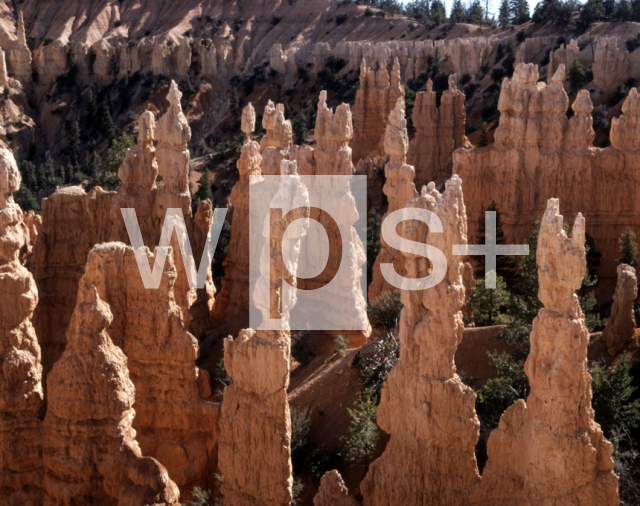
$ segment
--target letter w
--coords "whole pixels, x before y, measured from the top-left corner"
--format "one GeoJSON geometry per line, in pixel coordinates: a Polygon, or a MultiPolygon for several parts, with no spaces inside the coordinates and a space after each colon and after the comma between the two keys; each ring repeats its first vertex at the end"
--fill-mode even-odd
{"type": "Polygon", "coordinates": [[[190,288],[205,288],[208,268],[211,264],[224,222],[226,216],[227,208],[215,208],[213,220],[209,231],[198,271],[196,274],[195,261],[191,247],[183,214],[181,208],[168,208],[166,214],[161,233],[160,241],[157,249],[153,270],[151,270],[135,209],[131,208],[120,208],[134,253],[145,289],[158,289],[159,287],[170,245],[171,238],[175,230],[190,288]]]}

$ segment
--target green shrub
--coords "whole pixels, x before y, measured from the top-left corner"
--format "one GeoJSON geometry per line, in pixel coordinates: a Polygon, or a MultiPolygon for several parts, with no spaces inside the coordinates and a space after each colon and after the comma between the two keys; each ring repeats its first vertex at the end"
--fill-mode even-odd
{"type": "Polygon", "coordinates": [[[353,409],[347,408],[348,413],[351,420],[345,439],[344,456],[346,461],[355,461],[364,460],[366,467],[376,452],[378,439],[380,434],[376,422],[377,407],[374,401],[373,394],[370,390],[365,389],[358,398],[354,402],[353,409]]]}
{"type": "Polygon", "coordinates": [[[379,297],[367,305],[367,311],[370,323],[374,327],[383,329],[388,332],[394,330],[398,323],[403,305],[402,304],[399,290],[392,292],[386,291],[381,293],[379,297]]]}
{"type": "Polygon", "coordinates": [[[333,339],[335,351],[339,356],[343,357],[345,356],[349,346],[349,339],[342,336],[343,335],[338,335],[333,339]]]}
{"type": "Polygon", "coordinates": [[[278,25],[277,24],[282,20],[282,16],[277,14],[273,14],[271,22],[272,26],[278,25]]]}

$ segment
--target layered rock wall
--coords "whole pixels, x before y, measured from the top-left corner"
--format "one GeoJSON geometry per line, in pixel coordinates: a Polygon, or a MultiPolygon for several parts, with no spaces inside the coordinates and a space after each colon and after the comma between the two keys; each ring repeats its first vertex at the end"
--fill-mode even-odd
{"type": "Polygon", "coordinates": [[[443,182],[451,173],[451,155],[453,150],[465,146],[465,138],[466,112],[464,107],[465,97],[463,92],[457,89],[456,78],[453,74],[449,79],[449,89],[443,93],[439,108],[436,102],[436,92],[432,91],[432,84],[430,80],[427,85],[427,91],[417,93],[412,116],[413,124],[416,130],[414,137],[410,141],[406,162],[416,168],[415,184],[419,187],[432,181],[443,182]]]}
{"type": "Polygon", "coordinates": [[[587,232],[595,241],[595,249],[603,254],[598,276],[613,293],[616,260],[618,254],[618,237],[629,228],[640,228],[640,205],[636,196],[640,190],[634,174],[640,169],[638,158],[640,143],[636,140],[640,134],[640,99],[636,89],[631,89],[623,105],[623,114],[611,122],[611,146],[603,149],[592,147],[594,135],[591,114],[593,107],[587,90],[580,91],[572,106],[575,115],[568,120],[566,113],[569,101],[563,88],[564,68],[560,67],[549,85],[538,83],[537,66],[521,64],[517,68],[512,79],[504,81],[498,107],[501,113],[499,126],[495,133],[495,143],[486,147],[456,150],[453,155],[453,172],[458,174],[475,190],[466,196],[471,242],[475,242],[484,213],[492,200],[498,203],[503,228],[509,242],[519,242],[530,234],[535,218],[544,212],[544,204],[548,198],[558,197],[569,213],[585,212],[589,217],[587,232]]]}
{"type": "Polygon", "coordinates": [[[398,98],[404,98],[405,94],[401,81],[399,60],[396,56],[393,61],[391,73],[389,73],[386,60],[377,60],[370,64],[364,57],[360,68],[360,87],[357,92],[353,112],[354,136],[350,144],[353,151],[353,160],[358,160],[367,156],[380,156],[383,152],[383,147],[385,127],[389,114],[396,104],[398,98]]]}

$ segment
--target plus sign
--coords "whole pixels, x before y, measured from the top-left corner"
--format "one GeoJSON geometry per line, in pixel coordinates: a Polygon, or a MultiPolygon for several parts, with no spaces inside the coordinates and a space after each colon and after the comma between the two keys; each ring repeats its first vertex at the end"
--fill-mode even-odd
{"type": "Polygon", "coordinates": [[[452,251],[453,255],[476,255],[485,257],[485,287],[489,289],[496,289],[497,276],[496,257],[504,255],[529,255],[529,245],[496,245],[496,211],[485,211],[485,245],[473,245],[463,244],[453,245],[452,251]]]}

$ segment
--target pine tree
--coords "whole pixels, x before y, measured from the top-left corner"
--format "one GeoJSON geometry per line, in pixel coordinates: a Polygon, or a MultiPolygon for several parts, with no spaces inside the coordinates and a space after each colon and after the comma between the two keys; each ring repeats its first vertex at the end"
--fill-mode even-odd
{"type": "Polygon", "coordinates": [[[68,150],[68,160],[70,164],[74,167],[78,167],[80,163],[81,152],[80,131],[79,127],[78,122],[74,122],[71,130],[70,137],[70,142],[68,150]]]}
{"type": "Polygon", "coordinates": [[[365,389],[359,397],[355,400],[353,409],[347,408],[351,422],[346,435],[345,455],[346,461],[354,461],[363,459],[367,467],[376,450],[379,436],[379,431],[375,422],[377,410],[373,393],[370,389],[365,389]]]}
{"type": "Polygon", "coordinates": [[[32,193],[23,182],[20,187],[18,191],[14,193],[14,198],[15,202],[19,205],[23,212],[32,211],[36,212],[38,215],[40,212],[40,205],[34,197],[32,193]]]}
{"type": "Polygon", "coordinates": [[[484,12],[479,0],[475,0],[469,7],[466,18],[469,23],[477,25],[482,25],[484,17],[484,12]]]}
{"type": "Polygon", "coordinates": [[[211,178],[210,172],[208,168],[205,168],[203,174],[198,182],[199,186],[196,196],[199,202],[206,200],[213,202],[213,196],[211,178]]]}
{"type": "Polygon", "coordinates": [[[120,132],[120,130],[113,120],[111,114],[110,107],[107,105],[103,107],[101,120],[102,124],[101,127],[101,131],[105,133],[111,145],[118,136],[120,132]]]}
{"type": "Polygon", "coordinates": [[[502,0],[499,10],[498,18],[498,22],[501,27],[506,27],[510,26],[511,22],[511,10],[509,0],[502,0]]]}
{"type": "Polygon", "coordinates": [[[526,22],[530,20],[529,7],[527,0],[511,0],[511,12],[512,16],[511,20],[513,25],[519,25],[526,22]]]}
{"type": "Polygon", "coordinates": [[[452,23],[461,23],[465,21],[465,10],[461,0],[454,0],[451,9],[449,20],[452,23]]]}
{"type": "Polygon", "coordinates": [[[620,237],[618,241],[620,256],[617,263],[624,263],[635,267],[637,264],[637,258],[639,253],[637,244],[635,240],[637,238],[631,229],[627,229],[620,237]]]}
{"type": "Polygon", "coordinates": [[[572,91],[576,92],[587,82],[586,73],[582,64],[578,58],[575,58],[571,64],[568,71],[568,79],[570,83],[572,91]]]}
{"type": "Polygon", "coordinates": [[[506,322],[503,314],[509,302],[510,295],[507,289],[506,283],[502,277],[498,275],[496,279],[496,289],[485,289],[485,279],[480,279],[472,290],[471,294],[466,304],[469,314],[465,318],[465,323],[469,324],[473,322],[476,326],[489,326],[506,322]]]}
{"type": "Polygon", "coordinates": [[[444,4],[439,0],[434,0],[431,7],[430,16],[431,20],[437,25],[443,24],[446,20],[446,13],[444,4]]]}
{"type": "Polygon", "coordinates": [[[305,116],[302,114],[293,121],[292,128],[295,139],[296,144],[301,145],[305,143],[307,139],[307,121],[305,116]]]}

